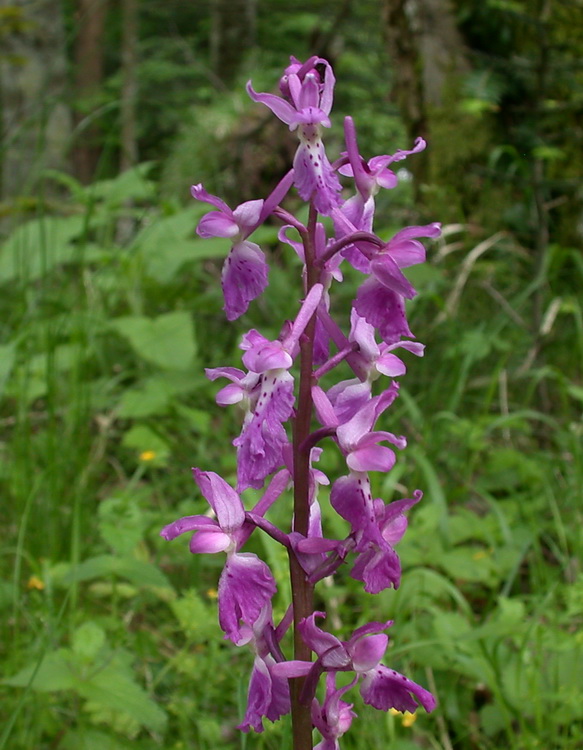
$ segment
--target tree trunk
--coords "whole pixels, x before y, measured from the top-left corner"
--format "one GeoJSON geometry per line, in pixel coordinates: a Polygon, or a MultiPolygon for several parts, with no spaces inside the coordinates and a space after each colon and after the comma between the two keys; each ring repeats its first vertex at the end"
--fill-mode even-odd
{"type": "MultiPolygon", "coordinates": [[[[138,0],[122,0],[122,26],[123,30],[122,39],[121,62],[122,83],[120,107],[120,173],[136,165],[138,160],[138,154],[136,130],[137,68],[138,24],[138,0]]],[[[129,212],[120,216],[117,226],[116,240],[123,245],[131,237],[134,227],[134,221],[129,212]]],[[[126,208],[131,208],[131,202],[127,201],[126,208]]]]}
{"type": "Polygon", "coordinates": [[[121,147],[120,168],[122,172],[135,165],[138,160],[138,155],[136,131],[137,65],[138,29],[138,0],[123,0],[122,7],[122,24],[123,28],[122,43],[122,83],[120,109],[121,129],[121,147]]]}
{"type": "MultiPolygon", "coordinates": [[[[469,71],[464,45],[448,0],[382,0],[382,20],[387,47],[392,61],[393,95],[403,117],[410,141],[420,136],[431,142],[432,137],[431,126],[434,112],[444,107],[449,83],[469,71]]],[[[430,158],[422,158],[408,161],[408,168],[413,171],[417,184],[426,181],[429,173],[430,158]]]]}
{"type": "Polygon", "coordinates": [[[74,151],[74,167],[76,175],[85,185],[93,179],[100,156],[101,129],[92,119],[96,105],[95,100],[103,83],[104,35],[108,0],[78,0],[76,17],[77,17],[78,28],[75,46],[75,98],[78,109],[75,115],[75,123],[78,133],[78,139],[74,151]]]}
{"type": "Polygon", "coordinates": [[[67,169],[66,155],[71,130],[69,109],[66,103],[66,67],[64,30],[60,3],[56,0],[37,0],[33,3],[22,0],[0,0],[0,8],[11,8],[13,20],[12,30],[2,40],[2,50],[0,54],[0,87],[3,149],[1,153],[1,197],[5,199],[29,193],[37,181],[40,173],[44,168],[67,169]]]}
{"type": "Polygon", "coordinates": [[[257,0],[212,0],[211,9],[211,33],[210,37],[211,65],[213,71],[226,84],[230,83],[233,79],[245,54],[254,46],[256,35],[257,0]]]}

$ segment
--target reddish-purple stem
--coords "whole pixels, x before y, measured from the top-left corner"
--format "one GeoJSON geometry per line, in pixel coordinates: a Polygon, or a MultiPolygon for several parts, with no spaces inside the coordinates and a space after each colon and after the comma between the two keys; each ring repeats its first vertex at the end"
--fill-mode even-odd
{"type": "MultiPolygon", "coordinates": [[[[302,450],[302,445],[310,434],[313,408],[311,392],[313,368],[313,351],[316,316],[313,315],[300,340],[300,376],[296,415],[294,423],[293,438],[294,517],[293,530],[307,537],[309,521],[309,451],[302,450]]],[[[306,575],[292,551],[290,555],[290,573],[294,619],[294,659],[308,661],[312,659],[311,649],[304,642],[298,629],[299,621],[311,615],[314,609],[313,598],[314,586],[308,582],[306,575]]],[[[293,750],[312,750],[312,724],[310,707],[300,704],[300,695],[305,678],[292,678],[290,682],[293,743],[293,750]]],[[[318,281],[319,271],[315,263],[315,236],[317,212],[311,204],[307,230],[307,235],[303,236],[305,258],[307,273],[307,293],[318,281]]]]}

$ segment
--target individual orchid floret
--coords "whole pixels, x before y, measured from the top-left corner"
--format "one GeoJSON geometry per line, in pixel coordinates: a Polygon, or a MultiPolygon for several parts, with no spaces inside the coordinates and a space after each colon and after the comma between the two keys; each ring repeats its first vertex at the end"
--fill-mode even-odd
{"type": "Polygon", "coordinates": [[[278,634],[273,626],[271,605],[267,603],[251,628],[247,627],[241,628],[243,636],[237,645],[249,644],[256,654],[249,683],[247,708],[243,721],[237,728],[247,733],[251,728],[258,732],[263,732],[263,719],[265,718],[273,722],[291,711],[289,688],[287,679],[274,673],[273,668],[277,659],[281,661],[283,657],[279,648],[279,642],[284,632],[278,634]]]}
{"type": "Polygon", "coordinates": [[[436,701],[432,694],[405,676],[380,664],[388,644],[388,637],[381,632],[392,625],[392,621],[369,623],[355,630],[348,641],[343,641],[318,627],[315,622],[316,617],[326,617],[323,612],[315,612],[300,623],[299,627],[303,640],[318,655],[315,663],[296,660],[276,664],[276,673],[290,677],[306,676],[300,699],[305,702],[313,698],[319,677],[324,672],[355,671],[357,678],[362,679],[360,691],[365,703],[384,711],[394,708],[414,713],[420,704],[429,712],[435,708],[436,701]]]}
{"type": "Polygon", "coordinates": [[[251,411],[257,399],[257,387],[260,380],[260,375],[253,372],[246,373],[237,368],[231,367],[220,367],[218,368],[205,368],[205,373],[209,380],[213,381],[220,377],[224,377],[231,380],[231,384],[224,387],[217,393],[215,399],[217,404],[221,406],[240,404],[247,414],[251,411]]]}
{"type": "Polygon", "coordinates": [[[218,590],[219,624],[228,638],[236,643],[242,638],[241,622],[251,628],[275,593],[276,585],[268,566],[253,553],[238,553],[239,544],[244,533],[245,513],[240,497],[230,485],[214,472],[204,472],[196,468],[192,470],[196,482],[215,514],[216,520],[203,515],[184,517],[164,527],[160,535],[167,540],[171,540],[184,533],[194,532],[190,542],[190,551],[194,553],[214,553],[223,551],[227,553],[227,559],[219,581],[218,590]]]}
{"type": "Polygon", "coordinates": [[[406,439],[385,431],[372,431],[373,426],[380,415],[390,406],[397,396],[398,392],[398,387],[395,382],[387,391],[371,399],[348,421],[338,426],[336,432],[339,445],[346,457],[346,462],[350,470],[357,472],[380,471],[390,471],[396,461],[394,451],[378,444],[386,441],[402,449],[406,446],[406,439]]]}
{"type": "Polygon", "coordinates": [[[389,344],[399,341],[401,337],[414,338],[406,320],[404,298],[412,299],[417,292],[399,269],[421,263],[425,260],[425,248],[416,238],[421,237],[437,238],[441,232],[441,226],[437,223],[424,226],[410,227],[399,232],[380,250],[370,256],[370,269],[371,275],[359,288],[354,304],[357,313],[378,330],[384,341],[389,344]]]}
{"type": "Polygon", "coordinates": [[[311,714],[313,724],[323,737],[322,741],[315,746],[313,750],[340,750],[338,739],[349,730],[353,720],[357,716],[352,710],[352,705],[342,700],[342,696],[354,685],[357,679],[340,688],[336,688],[336,674],[331,672],[326,675],[326,692],[325,699],[322,705],[315,698],[312,703],[311,714]]]}
{"type": "Polygon", "coordinates": [[[425,347],[421,343],[414,341],[401,341],[390,344],[382,343],[378,345],[375,339],[374,328],[353,309],[351,313],[351,329],[348,339],[358,345],[358,350],[353,359],[359,359],[361,363],[361,371],[366,372],[367,381],[375,381],[381,374],[392,378],[404,375],[407,369],[403,361],[396,355],[392,353],[395,349],[403,349],[419,357],[423,356],[425,347]]]}
{"type": "Polygon", "coordinates": [[[412,154],[418,153],[426,148],[426,142],[421,138],[417,138],[413,149],[408,151],[399,150],[395,154],[378,156],[374,157],[367,162],[359,154],[355,128],[352,118],[347,116],[344,122],[344,126],[348,163],[340,167],[338,171],[342,175],[354,177],[357,193],[342,205],[342,212],[352,223],[357,229],[372,232],[373,219],[375,207],[374,197],[378,192],[380,188],[394,188],[398,182],[397,175],[387,167],[392,163],[403,159],[412,154]]]}
{"type": "Polygon", "coordinates": [[[401,341],[390,345],[383,342],[380,346],[376,343],[374,328],[353,309],[351,313],[351,331],[346,341],[347,361],[359,377],[341,381],[330,388],[326,394],[340,423],[348,422],[371,398],[372,384],[381,374],[393,378],[407,373],[405,363],[396,355],[392,353],[395,349],[402,348],[418,356],[423,356],[424,345],[414,341],[401,341]]]}
{"type": "Polygon", "coordinates": [[[238,490],[242,491],[248,487],[261,488],[266,477],[284,464],[283,452],[289,441],[283,425],[292,415],[294,402],[294,380],[289,372],[299,348],[299,340],[322,298],[323,288],[321,284],[315,284],[307,295],[294,322],[288,327],[282,340],[270,341],[253,329],[243,336],[241,347],[244,351],[243,362],[250,371],[260,376],[254,409],[244,423],[241,435],[232,442],[238,448],[238,490]]]}
{"type": "Polygon", "coordinates": [[[201,184],[192,186],[191,193],[195,199],[211,204],[218,209],[207,214],[200,220],[196,232],[203,238],[225,237],[231,240],[232,248],[224,263],[221,278],[225,304],[224,309],[228,320],[235,320],[247,310],[249,303],[263,292],[268,282],[268,268],[264,253],[257,244],[247,239],[258,226],[263,222],[289,190],[293,177],[291,171],[279,184],[267,200],[256,200],[244,202],[232,211],[222,199],[207,192],[201,184]]]}
{"type": "Polygon", "coordinates": [[[401,539],[407,527],[407,520],[404,514],[422,498],[420,490],[415,492],[412,499],[395,501],[387,505],[380,499],[373,500],[370,491],[370,483],[366,474],[351,472],[348,476],[342,477],[335,481],[332,487],[330,502],[338,514],[351,524],[351,536],[354,541],[353,551],[357,554],[350,576],[364,583],[365,591],[375,594],[390,587],[399,588],[401,575],[401,566],[399,557],[394,548],[401,539]]]}
{"type": "Polygon", "coordinates": [[[302,199],[308,201],[313,199],[317,211],[324,215],[329,215],[334,207],[339,206],[341,185],[328,160],[321,137],[321,127],[330,127],[329,115],[332,105],[335,80],[330,64],[326,60],[313,56],[302,65],[294,58],[279,86],[285,98],[272,94],[255,92],[249,80],[246,91],[254,101],[265,105],[292,130],[297,130],[300,142],[293,161],[294,175],[294,183],[302,199]],[[323,68],[323,76],[319,73],[323,68]]]}

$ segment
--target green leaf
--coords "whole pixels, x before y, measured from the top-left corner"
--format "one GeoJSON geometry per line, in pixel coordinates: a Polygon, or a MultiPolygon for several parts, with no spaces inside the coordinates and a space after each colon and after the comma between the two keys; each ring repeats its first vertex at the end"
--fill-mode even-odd
{"type": "Polygon", "coordinates": [[[124,496],[107,498],[100,503],[98,510],[98,525],[100,533],[105,542],[120,555],[130,555],[142,539],[146,524],[146,520],[143,512],[134,498],[124,496]]]}
{"type": "Polygon", "coordinates": [[[195,228],[202,215],[207,212],[207,207],[198,205],[179,212],[171,216],[156,220],[140,232],[132,245],[143,256],[146,274],[161,283],[168,283],[185,263],[206,258],[225,257],[230,247],[229,241],[224,239],[212,240],[203,240],[195,236],[195,228]]]}
{"type": "Polygon", "coordinates": [[[105,643],[105,631],[94,622],[87,622],[80,626],[73,634],[72,645],[73,652],[85,661],[93,661],[105,643]]]}
{"type": "Polygon", "coordinates": [[[452,579],[471,582],[480,582],[491,586],[496,582],[495,567],[490,553],[482,547],[476,546],[463,546],[443,553],[437,562],[447,573],[452,579]]]}
{"type": "Polygon", "coordinates": [[[72,689],[76,686],[76,669],[77,665],[71,651],[67,649],[60,649],[55,652],[45,655],[39,664],[35,663],[24,668],[14,676],[1,680],[2,684],[18,687],[26,687],[30,685],[33,689],[44,692],[72,689]]]}
{"type": "Polygon", "coordinates": [[[121,173],[115,178],[108,180],[102,180],[93,184],[86,188],[87,196],[91,199],[102,199],[109,207],[116,207],[128,201],[142,201],[155,199],[155,186],[153,182],[147,179],[147,175],[153,166],[153,162],[145,162],[121,173]]]}
{"type": "Polygon", "coordinates": [[[119,418],[136,418],[166,414],[173,398],[178,395],[194,390],[199,387],[201,380],[181,372],[169,372],[161,376],[154,376],[144,381],[140,386],[125,390],[116,409],[119,418]]]}
{"type": "Polygon", "coordinates": [[[140,587],[149,586],[167,588],[172,588],[168,580],[158,567],[150,563],[132,558],[109,555],[100,555],[86,560],[71,570],[63,579],[66,584],[107,577],[114,575],[126,579],[140,587]]]}
{"type": "Polygon", "coordinates": [[[137,354],[147,361],[166,369],[184,370],[189,369],[192,365],[196,350],[194,331],[192,319],[189,313],[180,311],[163,314],[153,319],[141,316],[128,316],[117,318],[110,322],[110,327],[126,339],[137,354]]]}
{"type": "Polygon", "coordinates": [[[147,694],[141,686],[137,683],[124,663],[116,657],[103,668],[94,672],[89,680],[78,683],[77,688],[78,693],[88,700],[118,712],[123,712],[140,725],[154,731],[162,731],[166,724],[167,718],[166,714],[147,694]]]}
{"type": "Polygon", "coordinates": [[[190,262],[216,258],[226,258],[231,246],[227,239],[219,238],[210,238],[208,239],[178,239],[171,243],[166,242],[158,248],[157,252],[149,257],[146,264],[146,273],[160,283],[169,283],[183,265],[190,262]]]}

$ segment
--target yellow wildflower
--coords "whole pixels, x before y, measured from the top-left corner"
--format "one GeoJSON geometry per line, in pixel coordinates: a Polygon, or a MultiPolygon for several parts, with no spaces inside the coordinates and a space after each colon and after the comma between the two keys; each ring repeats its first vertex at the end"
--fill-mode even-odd
{"type": "Polygon", "coordinates": [[[417,717],[415,713],[412,713],[408,711],[402,712],[392,707],[389,712],[394,716],[402,716],[402,727],[408,728],[412,726],[416,720],[417,717]]]}
{"type": "Polygon", "coordinates": [[[32,590],[30,589],[35,589],[41,591],[46,587],[43,582],[37,575],[32,575],[29,579],[27,583],[27,589],[32,590]]]}
{"type": "Polygon", "coordinates": [[[139,456],[140,460],[145,462],[149,462],[155,459],[156,455],[155,451],[150,450],[146,450],[146,451],[141,452],[139,456]]]}
{"type": "Polygon", "coordinates": [[[209,599],[217,599],[218,597],[218,593],[216,589],[212,588],[211,588],[207,590],[206,594],[209,599]]]}

